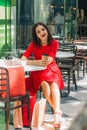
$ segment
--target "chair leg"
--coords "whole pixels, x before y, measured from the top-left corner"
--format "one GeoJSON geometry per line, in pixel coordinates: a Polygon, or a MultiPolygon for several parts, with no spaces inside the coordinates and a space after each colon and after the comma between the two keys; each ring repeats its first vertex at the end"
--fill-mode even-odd
{"type": "Polygon", "coordinates": [[[83,60],[83,77],[85,77],[85,60],[83,60]]]}
{"type": "Polygon", "coordinates": [[[73,80],[75,85],[75,89],[77,89],[77,85],[76,81],[75,70],[73,70],[73,80]]]}
{"type": "Polygon", "coordinates": [[[80,60],[78,60],[77,67],[77,72],[78,78],[79,80],[79,76],[80,68],[80,60]]]}
{"type": "Polygon", "coordinates": [[[85,77],[85,73],[86,65],[86,60],[83,60],[83,77],[85,77]]]}
{"type": "Polygon", "coordinates": [[[39,98],[41,99],[42,88],[41,85],[39,90],[40,92],[40,97],[39,98]]]}
{"type": "Polygon", "coordinates": [[[70,68],[68,71],[68,95],[70,92],[70,68]]]}
{"type": "Polygon", "coordinates": [[[10,104],[8,103],[6,104],[5,105],[7,109],[5,112],[5,116],[6,126],[6,130],[9,130],[9,126],[10,116],[10,104]]]}
{"type": "Polygon", "coordinates": [[[87,59],[86,61],[86,74],[87,72],[87,59]]]}
{"type": "Polygon", "coordinates": [[[6,120],[6,130],[9,130],[9,124],[10,116],[10,112],[11,111],[7,110],[7,114],[5,115],[7,115],[6,120]]]}
{"type": "Polygon", "coordinates": [[[27,104],[27,108],[28,118],[28,122],[30,130],[32,130],[31,126],[30,113],[30,98],[28,93],[27,104]]]}

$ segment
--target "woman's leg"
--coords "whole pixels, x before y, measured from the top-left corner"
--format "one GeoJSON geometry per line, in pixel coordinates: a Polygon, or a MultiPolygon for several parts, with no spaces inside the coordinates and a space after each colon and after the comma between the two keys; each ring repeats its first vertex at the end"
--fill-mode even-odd
{"type": "Polygon", "coordinates": [[[50,87],[52,95],[53,102],[54,114],[54,127],[55,127],[59,128],[61,125],[62,119],[61,114],[62,116],[62,112],[60,110],[60,92],[57,84],[55,83],[51,83],[50,87]]]}
{"type": "Polygon", "coordinates": [[[46,99],[52,108],[53,108],[54,110],[53,105],[52,97],[50,89],[50,84],[48,82],[44,81],[42,81],[41,85],[43,93],[46,99]]]}
{"type": "Polygon", "coordinates": [[[61,111],[60,110],[60,91],[57,84],[55,83],[51,83],[50,88],[51,92],[50,92],[52,96],[53,105],[54,111],[54,113],[57,112],[61,111]]]}
{"type": "Polygon", "coordinates": [[[57,84],[55,83],[48,83],[45,81],[44,80],[41,84],[43,93],[48,102],[53,109],[54,111],[54,127],[59,128],[61,125],[62,118],[61,117],[62,114],[60,110],[60,92],[57,84]]]}

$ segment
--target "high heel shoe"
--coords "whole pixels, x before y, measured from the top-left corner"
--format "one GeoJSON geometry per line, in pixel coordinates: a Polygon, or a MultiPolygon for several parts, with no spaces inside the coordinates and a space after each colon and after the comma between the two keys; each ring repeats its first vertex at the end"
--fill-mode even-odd
{"type": "Polygon", "coordinates": [[[54,115],[54,128],[60,128],[62,123],[62,112],[61,111],[59,112],[55,112],[54,115]]]}

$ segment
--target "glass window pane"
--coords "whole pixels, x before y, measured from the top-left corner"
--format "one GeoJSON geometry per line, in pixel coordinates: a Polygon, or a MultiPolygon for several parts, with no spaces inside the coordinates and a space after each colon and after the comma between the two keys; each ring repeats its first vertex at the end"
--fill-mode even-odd
{"type": "Polygon", "coordinates": [[[2,55],[2,50],[4,50],[4,51],[8,49],[10,49],[11,45],[11,32],[10,23],[11,25],[10,16],[10,0],[0,0],[0,50],[1,48],[0,53],[0,58],[2,56],[1,53],[2,55]]]}

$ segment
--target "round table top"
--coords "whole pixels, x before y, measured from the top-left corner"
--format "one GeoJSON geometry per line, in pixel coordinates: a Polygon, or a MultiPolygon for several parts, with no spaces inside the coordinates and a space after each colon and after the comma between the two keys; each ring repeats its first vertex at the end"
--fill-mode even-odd
{"type": "Polygon", "coordinates": [[[59,51],[56,53],[56,58],[65,58],[74,57],[75,56],[74,53],[69,52],[65,52],[59,51]]]}
{"type": "Polygon", "coordinates": [[[19,59],[15,61],[12,60],[4,60],[4,59],[0,59],[0,67],[6,67],[6,68],[16,68],[17,67],[23,66],[24,67],[24,71],[26,72],[27,70],[29,73],[30,71],[39,71],[39,70],[43,70],[46,69],[46,66],[34,66],[34,65],[26,65],[26,62],[25,61],[19,60],[19,59]],[[21,62],[17,62],[19,60],[19,61],[21,61],[21,62]],[[17,62],[17,63],[16,62],[17,62]]]}
{"type": "Polygon", "coordinates": [[[24,70],[26,71],[30,71],[28,72],[32,71],[36,71],[45,70],[46,68],[47,67],[39,66],[34,66],[26,65],[25,67],[24,65],[24,70]]]}
{"type": "MultiPolygon", "coordinates": [[[[22,67],[24,67],[24,69],[25,73],[26,71],[30,72],[31,71],[36,71],[45,70],[46,68],[47,67],[39,66],[35,66],[26,65],[22,67]]],[[[16,66],[8,66],[5,68],[14,68],[22,66],[23,65],[18,65],[16,66]]]]}
{"type": "Polygon", "coordinates": [[[74,45],[77,46],[77,49],[82,49],[86,50],[87,48],[87,46],[83,45],[74,45]]]}
{"type": "Polygon", "coordinates": [[[76,45],[86,45],[87,47],[87,40],[75,40],[74,43],[76,45]]]}

